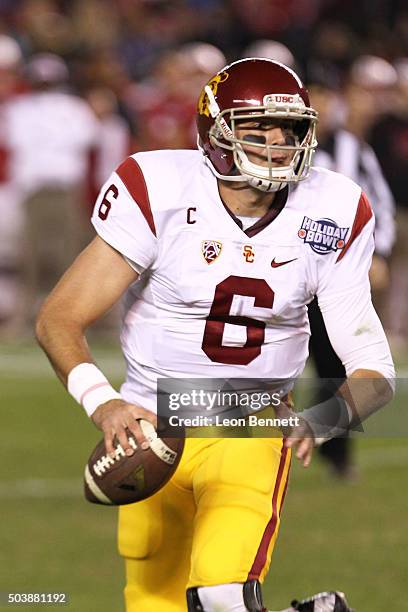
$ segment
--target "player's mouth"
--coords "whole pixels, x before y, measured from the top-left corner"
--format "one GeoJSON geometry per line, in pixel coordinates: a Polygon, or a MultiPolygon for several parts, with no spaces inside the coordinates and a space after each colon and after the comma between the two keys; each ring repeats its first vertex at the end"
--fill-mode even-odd
{"type": "MultiPolygon", "coordinates": [[[[292,160],[293,154],[283,154],[278,152],[274,152],[271,156],[271,163],[273,167],[288,166],[292,160]]],[[[269,160],[267,156],[252,152],[247,151],[246,153],[250,161],[257,164],[265,167],[269,166],[269,160]]]]}

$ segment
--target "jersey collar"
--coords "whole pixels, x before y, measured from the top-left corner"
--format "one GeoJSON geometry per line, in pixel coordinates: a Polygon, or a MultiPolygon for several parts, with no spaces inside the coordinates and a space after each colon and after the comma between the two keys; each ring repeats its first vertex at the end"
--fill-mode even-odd
{"type": "Polygon", "coordinates": [[[220,197],[220,199],[224,207],[227,212],[238,226],[247,236],[251,238],[267,227],[280,213],[283,209],[287,201],[289,190],[287,186],[285,188],[277,192],[276,193],[274,200],[268,211],[251,226],[245,230],[243,230],[243,226],[241,221],[226,205],[220,197]]]}

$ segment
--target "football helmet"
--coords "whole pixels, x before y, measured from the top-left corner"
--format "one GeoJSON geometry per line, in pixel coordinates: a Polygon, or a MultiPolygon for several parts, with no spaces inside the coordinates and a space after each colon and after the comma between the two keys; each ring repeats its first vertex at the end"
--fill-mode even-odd
{"type": "Polygon", "coordinates": [[[263,58],[247,58],[228,65],[219,71],[204,87],[199,97],[197,111],[198,145],[211,169],[217,178],[229,181],[245,181],[253,187],[265,192],[277,191],[288,184],[302,180],[308,176],[313,154],[317,145],[316,134],[317,112],[311,108],[307,91],[295,72],[281,63],[263,58]],[[242,135],[239,127],[244,121],[248,126],[271,125],[281,127],[285,144],[268,144],[266,137],[242,135]],[[251,159],[247,153],[248,147],[259,153],[251,159]],[[283,165],[275,162],[278,155],[288,161],[283,165]],[[260,158],[265,164],[256,163],[260,158]]]}

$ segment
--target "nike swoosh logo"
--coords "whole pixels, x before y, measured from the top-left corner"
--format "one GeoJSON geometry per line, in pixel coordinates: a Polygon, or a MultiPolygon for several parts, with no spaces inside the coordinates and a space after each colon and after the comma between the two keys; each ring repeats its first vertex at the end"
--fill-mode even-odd
{"type": "Polygon", "coordinates": [[[274,257],[271,263],[272,268],[277,268],[281,266],[285,265],[294,261],[298,259],[296,258],[295,258],[291,260],[280,262],[276,262],[274,257]]]}

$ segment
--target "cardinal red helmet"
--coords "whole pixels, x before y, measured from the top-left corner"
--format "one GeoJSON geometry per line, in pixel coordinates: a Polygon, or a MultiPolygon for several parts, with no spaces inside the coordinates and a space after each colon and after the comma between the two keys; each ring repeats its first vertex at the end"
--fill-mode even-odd
{"type": "Polygon", "coordinates": [[[264,191],[276,191],[289,183],[300,181],[308,176],[314,151],[317,145],[316,134],[317,112],[311,108],[307,91],[299,78],[294,71],[278,62],[260,58],[251,58],[237,61],[220,70],[204,87],[199,97],[197,110],[198,144],[203,153],[210,168],[218,178],[231,181],[246,181],[252,186],[264,191]],[[265,139],[247,138],[239,138],[237,127],[243,120],[251,122],[267,122],[283,127],[283,132],[289,131],[286,126],[290,125],[291,138],[285,138],[285,145],[266,144],[265,139]],[[267,161],[264,166],[250,161],[244,149],[249,141],[251,148],[258,147],[267,161]],[[281,155],[289,156],[290,161],[284,166],[274,163],[273,158],[279,150],[281,155]]]}

